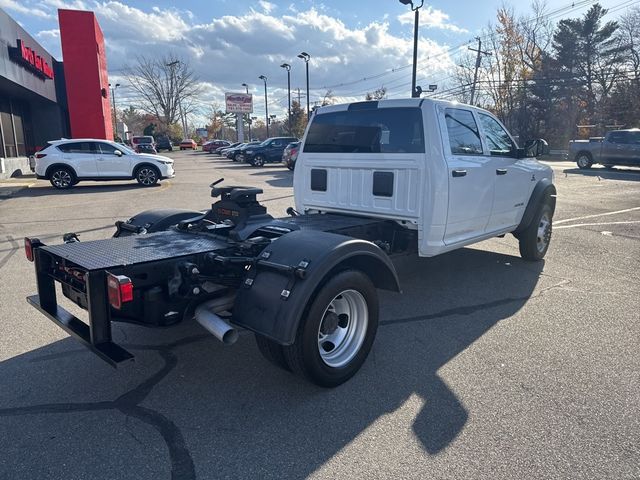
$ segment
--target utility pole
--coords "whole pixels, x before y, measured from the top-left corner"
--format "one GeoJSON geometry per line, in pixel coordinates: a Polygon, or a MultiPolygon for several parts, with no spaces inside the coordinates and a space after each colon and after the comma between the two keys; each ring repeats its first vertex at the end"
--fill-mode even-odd
{"type": "Polygon", "coordinates": [[[301,104],[301,93],[300,88],[297,88],[298,98],[298,103],[300,107],[301,104]]]}
{"type": "Polygon", "coordinates": [[[478,73],[479,68],[481,64],[481,55],[489,56],[493,53],[486,51],[482,51],[482,42],[480,37],[476,37],[477,42],[478,40],[478,45],[477,49],[472,48],[468,46],[468,50],[477,52],[476,63],[475,65],[474,78],[471,90],[470,99],[470,104],[474,106],[476,88],[478,73]]]}
{"type": "MultiPolygon", "coordinates": [[[[183,112],[181,103],[179,95],[176,99],[177,101],[178,111],[182,125],[183,133],[183,139],[186,139],[187,133],[186,117],[183,112]]],[[[173,89],[177,88],[177,81],[174,68],[181,63],[178,59],[165,65],[171,68],[171,79],[170,88],[173,89]]]]}

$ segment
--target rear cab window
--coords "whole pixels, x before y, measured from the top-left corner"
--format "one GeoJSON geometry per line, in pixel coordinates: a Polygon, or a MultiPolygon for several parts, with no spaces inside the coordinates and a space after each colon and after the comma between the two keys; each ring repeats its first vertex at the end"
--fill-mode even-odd
{"type": "Polygon", "coordinates": [[[309,153],[421,153],[425,152],[422,112],[419,107],[394,107],[392,108],[377,108],[358,110],[351,110],[316,114],[309,129],[304,146],[304,152],[309,153]]]}

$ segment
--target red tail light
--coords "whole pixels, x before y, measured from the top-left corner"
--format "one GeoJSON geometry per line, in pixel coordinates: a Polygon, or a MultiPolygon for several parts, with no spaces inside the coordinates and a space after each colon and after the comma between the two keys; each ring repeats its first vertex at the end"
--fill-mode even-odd
{"type": "Polygon", "coordinates": [[[47,154],[43,153],[36,153],[35,156],[36,159],[38,159],[46,157],[47,154]]]}
{"type": "Polygon", "coordinates": [[[24,241],[25,254],[28,261],[32,262],[34,261],[33,244],[33,240],[25,236],[24,241]]]}
{"type": "Polygon", "coordinates": [[[118,275],[108,274],[107,281],[108,298],[111,306],[116,309],[121,309],[123,303],[131,302],[133,299],[133,284],[130,278],[122,275],[118,275]]]}

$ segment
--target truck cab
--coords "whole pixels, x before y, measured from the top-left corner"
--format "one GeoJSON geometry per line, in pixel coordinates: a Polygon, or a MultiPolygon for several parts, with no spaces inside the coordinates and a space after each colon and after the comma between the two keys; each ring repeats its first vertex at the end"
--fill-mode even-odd
{"type": "Polygon", "coordinates": [[[418,251],[421,256],[433,256],[477,241],[515,231],[519,226],[535,187],[540,184],[552,185],[553,171],[533,158],[534,153],[521,149],[501,122],[489,112],[469,105],[428,99],[402,99],[328,106],[316,110],[305,136],[297,162],[294,180],[295,203],[298,211],[308,213],[331,212],[387,219],[418,232],[418,251]]]}

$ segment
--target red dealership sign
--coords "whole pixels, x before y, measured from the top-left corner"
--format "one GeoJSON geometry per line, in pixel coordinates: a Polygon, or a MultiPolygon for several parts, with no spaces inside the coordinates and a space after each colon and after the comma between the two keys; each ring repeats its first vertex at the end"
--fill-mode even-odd
{"type": "Polygon", "coordinates": [[[17,39],[17,47],[9,47],[9,52],[11,59],[43,80],[54,78],[54,72],[52,66],[48,64],[44,58],[36,53],[33,49],[27,46],[21,39],[17,39]]]}

